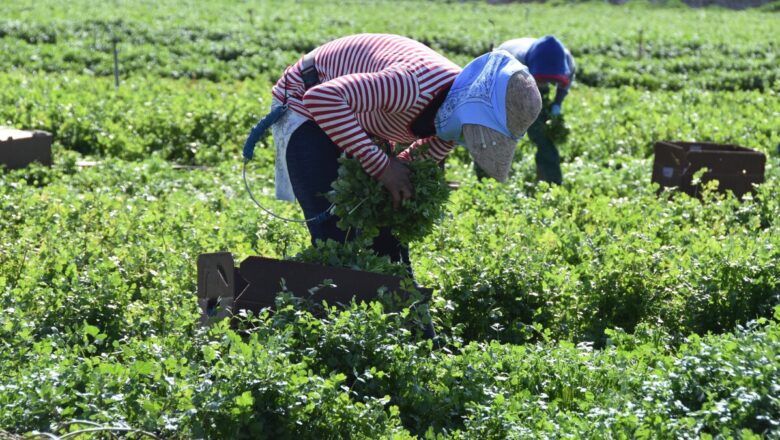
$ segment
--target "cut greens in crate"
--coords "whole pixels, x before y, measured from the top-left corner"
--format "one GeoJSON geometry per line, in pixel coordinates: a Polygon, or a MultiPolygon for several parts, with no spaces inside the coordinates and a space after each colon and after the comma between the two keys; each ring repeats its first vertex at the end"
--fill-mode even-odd
{"type": "Polygon", "coordinates": [[[381,228],[391,228],[394,235],[402,242],[407,243],[423,238],[431,232],[435,221],[442,217],[449,194],[443,168],[433,161],[425,159],[415,160],[408,163],[411,173],[411,180],[414,190],[413,198],[403,201],[397,210],[393,208],[391,194],[377,181],[366,174],[357,160],[349,158],[341,157],[338,175],[327,197],[333,205],[333,214],[339,217],[338,226],[345,230],[352,229],[360,231],[361,237],[368,238],[377,237],[381,228]]]}
{"type": "Polygon", "coordinates": [[[294,261],[313,263],[329,266],[342,267],[350,269],[367,271],[402,277],[409,275],[404,264],[394,263],[386,256],[380,256],[370,249],[370,241],[358,239],[353,241],[342,243],[332,240],[317,240],[314,245],[305,249],[290,259],[294,261]]]}

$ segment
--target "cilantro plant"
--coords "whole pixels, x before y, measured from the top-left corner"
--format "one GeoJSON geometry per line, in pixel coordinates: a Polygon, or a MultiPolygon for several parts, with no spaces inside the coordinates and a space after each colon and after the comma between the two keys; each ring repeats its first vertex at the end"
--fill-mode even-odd
{"type": "Polygon", "coordinates": [[[443,170],[432,160],[415,160],[408,163],[411,173],[411,182],[414,188],[414,198],[403,201],[397,210],[393,208],[391,195],[380,183],[366,174],[356,160],[343,157],[339,159],[340,165],[338,177],[332,184],[332,190],[326,195],[334,205],[333,214],[339,217],[338,226],[344,230],[357,229],[364,238],[372,238],[377,236],[381,228],[391,228],[392,232],[401,242],[406,243],[422,239],[430,233],[436,221],[442,217],[449,192],[443,170]]]}
{"type": "Polygon", "coordinates": [[[329,266],[341,267],[404,277],[409,275],[404,264],[390,262],[389,257],[376,255],[374,251],[370,249],[370,241],[360,239],[343,243],[332,240],[319,241],[290,258],[294,261],[313,263],[329,266]]]}

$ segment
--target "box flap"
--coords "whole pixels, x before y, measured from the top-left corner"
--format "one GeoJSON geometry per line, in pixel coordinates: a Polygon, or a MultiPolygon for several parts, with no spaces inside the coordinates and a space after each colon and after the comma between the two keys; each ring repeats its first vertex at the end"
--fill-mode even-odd
{"type": "Polygon", "coordinates": [[[31,138],[35,135],[33,132],[29,131],[20,130],[8,127],[0,127],[0,142],[5,142],[9,140],[14,140],[31,138]]]}

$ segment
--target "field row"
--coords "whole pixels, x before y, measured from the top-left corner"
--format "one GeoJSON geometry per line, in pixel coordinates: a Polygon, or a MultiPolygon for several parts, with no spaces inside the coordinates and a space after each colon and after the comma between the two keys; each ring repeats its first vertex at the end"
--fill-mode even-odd
{"type": "MultiPolygon", "coordinates": [[[[586,9],[576,7],[539,9],[537,5],[512,5],[500,7],[478,4],[415,4],[409,19],[401,22],[388,20],[394,4],[381,2],[360,8],[349,8],[335,20],[333,5],[305,4],[310,13],[299,13],[297,4],[265,4],[254,7],[227,4],[217,18],[187,15],[177,20],[177,9],[166,3],[157,6],[173,15],[162,22],[129,15],[107,17],[99,10],[81,22],[62,12],[49,12],[47,21],[25,21],[32,8],[13,10],[0,22],[0,49],[8,55],[2,70],[85,73],[109,77],[113,72],[112,39],[118,39],[122,74],[126,77],[151,74],[164,77],[227,81],[273,77],[307,51],[331,39],[358,32],[390,32],[409,36],[431,46],[461,65],[510,38],[554,33],[568,45],[578,62],[580,83],[596,87],[629,85],[642,88],[679,90],[692,85],[713,90],[778,90],[780,74],[776,59],[779,44],[773,39],[767,13],[747,12],[738,14],[719,11],[664,10],[634,5],[622,8],[591,5],[586,9]],[[463,21],[474,13],[485,17],[486,26],[468,27],[463,21]],[[524,21],[523,32],[518,34],[517,21],[524,21]],[[428,17],[437,16],[439,21],[431,23],[428,17]]],[[[82,5],[82,9],[91,11],[92,6],[82,5]]]]}
{"type": "MultiPolygon", "coordinates": [[[[112,79],[77,75],[29,75],[13,73],[0,75],[0,123],[17,127],[43,129],[52,132],[60,146],[82,153],[136,160],[152,155],[183,163],[214,164],[226,159],[236,159],[248,131],[267,110],[270,100],[269,82],[230,82],[218,83],[134,78],[125,82],[115,91],[112,79]]],[[[775,155],[780,139],[780,100],[777,95],[757,92],[709,92],[693,89],[681,91],[648,92],[628,87],[617,89],[600,89],[578,86],[567,99],[564,108],[571,131],[570,141],[560,149],[566,161],[579,156],[587,160],[606,161],[618,154],[643,157],[651,155],[653,142],[664,139],[708,141],[739,144],[775,155]]]]}
{"type": "MultiPolygon", "coordinates": [[[[444,328],[471,340],[496,339],[518,343],[538,338],[530,326],[538,325],[557,339],[603,343],[605,329],[618,327],[631,331],[641,324],[652,324],[679,338],[689,333],[724,332],[756,316],[769,316],[780,286],[780,243],[777,169],[769,167],[767,180],[755,197],[740,204],[734,197],[703,204],[689,197],[657,197],[649,180],[650,162],[622,156],[602,165],[578,159],[564,166],[565,185],[549,189],[534,185],[533,155],[524,155],[517,161],[510,185],[477,182],[468,164],[455,160],[448,165],[449,178],[462,182],[462,188],[452,193],[445,218],[428,238],[411,246],[418,282],[436,289],[436,318],[444,328]]],[[[165,290],[188,297],[194,289],[194,259],[199,253],[230,250],[239,256],[258,255],[289,257],[306,247],[306,231],[298,225],[273,221],[256,210],[243,190],[238,162],[205,171],[172,171],[169,164],[155,160],[133,164],[110,160],[95,169],[79,169],[72,154],[59,150],[62,164],[52,171],[39,170],[19,182],[9,175],[2,191],[2,207],[8,214],[1,219],[2,279],[15,281],[5,293],[41,329],[73,326],[85,320],[99,325],[114,338],[127,331],[117,311],[165,290]]],[[[301,215],[295,205],[272,200],[270,167],[260,165],[271,155],[263,150],[264,159],[250,166],[250,177],[262,202],[288,217],[301,215]]]]}
{"type": "MultiPolygon", "coordinates": [[[[711,90],[780,90],[780,71],[774,58],[769,54],[773,49],[767,46],[767,53],[754,57],[747,55],[723,55],[718,48],[684,56],[655,59],[648,57],[639,58],[634,54],[627,58],[617,58],[609,54],[579,55],[574,51],[578,65],[577,80],[583,84],[595,87],[617,87],[627,85],[653,90],[659,89],[678,90],[693,86],[711,90]]],[[[306,46],[300,49],[271,46],[256,41],[219,43],[197,41],[182,45],[177,45],[175,51],[169,51],[153,43],[135,45],[119,44],[119,68],[123,79],[140,75],[155,75],[166,78],[205,79],[213,81],[261,80],[277,75],[313,47],[306,46]]],[[[31,44],[7,39],[0,40],[0,50],[7,54],[4,70],[113,76],[113,51],[108,39],[102,40],[99,44],[80,42],[51,45],[31,44]]],[[[486,43],[472,54],[444,52],[445,55],[463,65],[475,56],[489,49],[490,44],[486,43]]]]}
{"type": "Polygon", "coordinates": [[[126,36],[134,43],[153,43],[169,46],[185,44],[195,41],[250,41],[254,38],[271,38],[275,46],[302,50],[338,35],[361,32],[392,32],[438,43],[445,51],[470,53],[479,43],[511,38],[555,32],[585,53],[609,53],[619,56],[629,56],[635,52],[629,48],[642,38],[650,52],[675,56],[679,53],[719,47],[725,55],[765,54],[767,46],[774,47],[778,43],[773,35],[775,15],[754,10],[738,12],[715,9],[668,8],[636,3],[618,7],[590,2],[557,6],[534,4],[489,5],[484,2],[355,1],[336,4],[305,0],[292,1],[274,0],[251,4],[221,0],[189,8],[174,0],[162,0],[147,8],[131,4],[116,4],[109,8],[84,0],[76,0],[69,5],[24,1],[8,5],[0,26],[4,35],[18,37],[31,42],[51,43],[61,40],[85,40],[97,36],[126,36]],[[407,19],[397,20],[399,9],[407,19]],[[300,46],[290,45],[299,40],[300,46]],[[475,20],[482,25],[474,26],[475,20]]]}

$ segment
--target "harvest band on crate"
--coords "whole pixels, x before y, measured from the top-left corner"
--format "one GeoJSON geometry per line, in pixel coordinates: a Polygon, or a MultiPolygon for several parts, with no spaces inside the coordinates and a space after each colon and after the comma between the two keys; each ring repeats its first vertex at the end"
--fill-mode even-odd
{"type": "MultiPolygon", "coordinates": [[[[576,68],[572,55],[555,36],[546,36],[541,38],[520,38],[507,41],[500,45],[498,49],[507,51],[528,68],[535,80],[545,103],[538,117],[528,129],[528,136],[537,147],[536,158],[537,176],[539,180],[558,184],[562,182],[559,153],[555,144],[557,138],[561,141],[565,139],[565,129],[562,118],[562,104],[574,80],[576,68]],[[557,85],[554,100],[548,101],[551,83],[557,85]]],[[[486,175],[476,163],[475,168],[479,177],[486,175]]]]}
{"type": "MultiPolygon", "coordinates": [[[[315,49],[286,70],[273,88],[272,113],[256,127],[245,147],[245,159],[251,158],[253,145],[250,141],[271,122],[276,150],[276,194],[278,199],[298,201],[306,218],[312,241],[330,239],[344,241],[353,238],[337,227],[337,217],[322,214],[331,206],[325,196],[338,174],[338,159],[342,152],[358,160],[364,171],[383,184],[392,196],[394,205],[415,196],[406,164],[423,144],[429,148],[413,157],[430,158],[440,161],[448,155],[457,142],[464,144],[475,160],[490,176],[502,181],[507,178],[517,142],[538,115],[541,105],[539,92],[527,68],[505,51],[497,50],[479,57],[462,69],[425,45],[402,36],[382,34],[361,34],[337,39],[315,49]],[[372,138],[387,141],[394,148],[384,152],[372,138]]],[[[373,243],[373,249],[380,255],[409,264],[408,251],[388,230],[382,230],[373,243]]]]}

